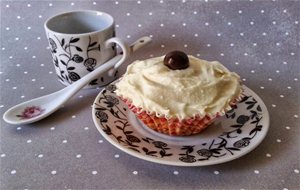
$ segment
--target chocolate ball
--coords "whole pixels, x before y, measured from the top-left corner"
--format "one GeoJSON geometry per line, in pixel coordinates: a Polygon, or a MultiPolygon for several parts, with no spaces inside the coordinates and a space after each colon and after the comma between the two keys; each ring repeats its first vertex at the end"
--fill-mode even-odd
{"type": "Polygon", "coordinates": [[[166,54],[166,55],[164,59],[164,65],[165,65],[169,68],[173,70],[177,70],[186,69],[188,66],[189,68],[189,61],[188,57],[184,52],[178,51],[173,51],[166,54]]]}

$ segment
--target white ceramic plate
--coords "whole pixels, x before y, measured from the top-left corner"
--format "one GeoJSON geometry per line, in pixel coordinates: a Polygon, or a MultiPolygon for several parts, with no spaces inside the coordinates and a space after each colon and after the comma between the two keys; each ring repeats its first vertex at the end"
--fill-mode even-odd
{"type": "Polygon", "coordinates": [[[95,125],[104,138],[121,150],[131,155],[145,160],[162,164],[181,166],[200,166],[217,164],[227,162],[243,156],[251,151],[259,145],[266,135],[269,127],[269,116],[267,108],[261,99],[251,90],[243,85],[245,97],[236,107],[224,116],[217,119],[213,124],[200,134],[187,137],[173,137],[158,133],[148,128],[140,121],[135,116],[128,108],[126,104],[122,102],[114,92],[116,86],[112,84],[101,91],[94,101],[92,114],[95,125]]]}

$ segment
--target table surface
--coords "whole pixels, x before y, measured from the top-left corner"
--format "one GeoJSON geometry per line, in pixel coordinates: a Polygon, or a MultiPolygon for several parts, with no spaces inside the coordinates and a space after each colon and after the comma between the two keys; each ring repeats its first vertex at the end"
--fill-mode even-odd
{"type": "Polygon", "coordinates": [[[228,1],[176,1],[156,0],[124,1],[1,1],[1,99],[0,103],[1,117],[9,107],[27,100],[56,91],[63,88],[56,76],[43,26],[44,21],[49,17],[62,12],[81,9],[99,10],[109,13],[115,18],[118,36],[129,43],[144,35],[152,37],[154,43],[133,55],[122,67],[120,73],[124,73],[127,65],[137,59],[143,59],[162,55],[174,49],[182,50],[197,57],[209,60],[218,60],[231,70],[240,74],[243,82],[261,97],[269,110],[271,120],[269,132],[261,144],[254,150],[241,158],[224,164],[202,167],[181,167],[161,165],[138,159],[127,154],[114,147],[99,134],[92,120],[91,106],[100,89],[90,89],[82,90],[77,94],[61,109],[49,117],[39,122],[28,125],[15,126],[5,123],[1,118],[1,169],[0,173],[1,189],[180,189],[299,189],[299,164],[300,124],[299,117],[300,111],[299,66],[300,40],[299,36],[300,2],[279,0],[267,1],[254,0],[240,1],[236,0],[228,1]]]}

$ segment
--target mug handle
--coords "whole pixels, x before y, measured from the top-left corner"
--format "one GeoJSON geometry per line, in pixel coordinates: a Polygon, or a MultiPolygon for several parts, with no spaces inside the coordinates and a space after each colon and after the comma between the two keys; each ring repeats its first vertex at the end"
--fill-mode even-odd
{"type": "Polygon", "coordinates": [[[108,75],[111,76],[113,76],[114,73],[119,66],[128,58],[130,54],[130,50],[128,45],[123,42],[120,38],[116,37],[112,38],[111,38],[106,41],[105,42],[105,47],[108,48],[110,43],[117,43],[115,44],[119,45],[122,50],[122,55],[123,55],[121,59],[115,64],[113,68],[108,71],[108,75]]]}

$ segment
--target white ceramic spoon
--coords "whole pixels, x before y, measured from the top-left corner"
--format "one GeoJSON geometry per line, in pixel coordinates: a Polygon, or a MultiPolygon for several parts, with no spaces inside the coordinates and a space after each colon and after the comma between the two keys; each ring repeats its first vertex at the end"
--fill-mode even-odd
{"type": "MultiPolygon", "coordinates": [[[[113,58],[93,71],[74,83],[68,86],[63,89],[48,95],[43,96],[35,99],[33,99],[17,105],[11,108],[4,113],[3,118],[7,123],[18,125],[23,124],[27,124],[35,122],[40,120],[48,116],[57,110],[76,93],[93,79],[110,69],[114,67],[114,65],[122,59],[122,55],[118,55],[113,58]],[[31,117],[21,117],[26,108],[28,113],[31,117]]],[[[130,48],[129,55],[142,47],[150,42],[151,42],[151,38],[147,37],[142,37],[131,45],[130,48]]]]}

